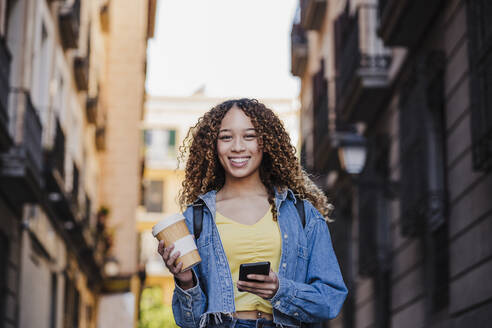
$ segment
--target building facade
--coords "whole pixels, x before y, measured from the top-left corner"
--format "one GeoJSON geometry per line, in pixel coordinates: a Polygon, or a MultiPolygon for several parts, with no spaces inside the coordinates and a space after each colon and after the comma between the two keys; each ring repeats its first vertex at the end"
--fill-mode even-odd
{"type": "MultiPolygon", "coordinates": [[[[131,227],[135,235],[136,207],[118,211],[122,199],[113,200],[106,191],[116,186],[106,169],[120,149],[113,142],[113,135],[120,131],[137,140],[127,148],[127,162],[134,161],[136,169],[123,172],[128,176],[135,175],[124,187],[134,191],[122,205],[138,201],[138,180],[140,176],[138,161],[138,122],[132,127],[124,120],[133,120],[129,113],[133,113],[137,122],[143,106],[147,38],[152,35],[156,1],[120,1],[98,0],[73,0],[59,1],[37,0],[0,0],[0,262],[0,327],[95,327],[102,316],[98,310],[108,277],[103,270],[107,258],[113,255],[120,260],[122,272],[137,275],[136,256],[132,259],[130,247],[136,255],[136,237],[132,246],[121,240],[131,227]],[[123,71],[116,55],[131,51],[133,57],[125,58],[127,69],[123,71]],[[127,34],[126,47],[121,49],[120,34],[124,29],[127,34]],[[125,218],[125,224],[118,230],[114,214],[125,218]],[[126,80],[134,89],[122,91],[121,80],[126,80]],[[131,255],[123,259],[121,248],[131,255]],[[119,112],[123,110],[129,115],[123,119],[119,112]],[[122,108],[115,98],[128,104],[122,108]]],[[[119,189],[116,194],[128,191],[119,189]]]]}
{"type": "Polygon", "coordinates": [[[492,228],[492,173],[492,99],[490,73],[492,69],[492,30],[489,23],[492,13],[489,0],[420,1],[394,0],[353,0],[321,1],[301,0],[292,27],[292,73],[301,79],[301,161],[335,205],[335,222],[330,225],[333,242],[349,292],[341,314],[325,325],[332,327],[487,327],[492,309],[492,242],[488,236],[492,228]],[[346,135],[363,136],[366,156],[364,169],[355,175],[347,173],[347,157],[341,155],[346,135]]]}

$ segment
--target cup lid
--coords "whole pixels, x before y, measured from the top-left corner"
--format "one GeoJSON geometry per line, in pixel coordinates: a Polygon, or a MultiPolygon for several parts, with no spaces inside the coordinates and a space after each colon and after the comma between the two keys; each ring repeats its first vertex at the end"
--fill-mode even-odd
{"type": "Polygon", "coordinates": [[[156,237],[158,233],[177,222],[185,219],[183,215],[180,213],[175,213],[177,214],[170,215],[166,217],[153,226],[152,231],[153,236],[156,237]]]}

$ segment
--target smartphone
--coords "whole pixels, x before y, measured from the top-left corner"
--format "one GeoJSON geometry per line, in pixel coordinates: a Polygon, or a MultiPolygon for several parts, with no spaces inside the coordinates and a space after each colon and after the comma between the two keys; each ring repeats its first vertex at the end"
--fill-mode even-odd
{"type": "Polygon", "coordinates": [[[270,262],[266,261],[267,262],[245,263],[240,265],[239,278],[239,280],[251,282],[257,282],[257,280],[249,279],[248,280],[247,275],[252,274],[269,275],[270,269],[270,262]]]}

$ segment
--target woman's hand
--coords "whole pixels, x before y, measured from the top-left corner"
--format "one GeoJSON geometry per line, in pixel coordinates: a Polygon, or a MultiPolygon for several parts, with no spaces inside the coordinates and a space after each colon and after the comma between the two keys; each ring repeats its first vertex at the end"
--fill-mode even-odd
{"type": "Polygon", "coordinates": [[[174,255],[170,255],[175,246],[173,245],[168,246],[170,247],[164,248],[164,242],[160,240],[158,247],[158,252],[162,257],[166,266],[169,270],[174,276],[178,282],[181,288],[185,290],[193,287],[194,283],[193,282],[193,275],[191,270],[188,270],[182,273],[181,271],[183,264],[182,262],[176,265],[176,259],[179,257],[180,253],[178,250],[174,255]]]}
{"type": "Polygon", "coordinates": [[[243,291],[252,293],[257,295],[265,299],[271,299],[276,293],[279,287],[279,283],[277,275],[274,271],[270,270],[269,276],[264,275],[252,274],[247,275],[247,279],[253,279],[261,282],[255,282],[237,281],[237,287],[243,291]]]}

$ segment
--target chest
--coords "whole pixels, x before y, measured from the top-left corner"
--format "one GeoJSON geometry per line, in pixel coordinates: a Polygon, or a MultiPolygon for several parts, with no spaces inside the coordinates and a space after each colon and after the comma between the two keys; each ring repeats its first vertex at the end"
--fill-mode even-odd
{"type": "Polygon", "coordinates": [[[217,211],[226,217],[232,220],[241,224],[248,225],[252,225],[260,221],[270,209],[270,205],[267,199],[261,198],[251,198],[247,199],[236,199],[224,201],[221,201],[216,204],[217,211]]]}

